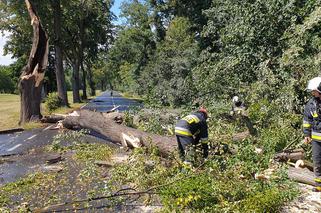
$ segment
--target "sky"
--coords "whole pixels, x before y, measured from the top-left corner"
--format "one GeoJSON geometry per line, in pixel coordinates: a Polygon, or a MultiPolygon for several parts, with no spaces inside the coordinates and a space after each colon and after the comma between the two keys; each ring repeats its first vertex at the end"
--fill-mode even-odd
{"type": "MultiPolygon", "coordinates": [[[[16,60],[12,59],[11,60],[11,55],[9,55],[3,56],[3,47],[6,42],[8,34],[7,31],[3,36],[1,32],[0,35],[0,65],[8,65],[14,62],[16,60]]],[[[113,7],[111,8],[115,15],[118,16],[119,16],[121,3],[126,0],[115,0],[113,7]]]]}

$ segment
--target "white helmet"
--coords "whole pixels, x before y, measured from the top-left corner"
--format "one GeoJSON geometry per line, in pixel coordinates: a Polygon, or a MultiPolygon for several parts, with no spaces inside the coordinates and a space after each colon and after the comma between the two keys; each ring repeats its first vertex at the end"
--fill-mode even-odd
{"type": "Polygon", "coordinates": [[[308,85],[306,89],[307,91],[311,91],[315,90],[319,92],[320,94],[321,92],[321,77],[316,77],[312,79],[308,82],[308,85]]]}
{"type": "Polygon", "coordinates": [[[232,98],[232,102],[235,103],[239,101],[239,97],[238,96],[235,96],[232,98]]]}

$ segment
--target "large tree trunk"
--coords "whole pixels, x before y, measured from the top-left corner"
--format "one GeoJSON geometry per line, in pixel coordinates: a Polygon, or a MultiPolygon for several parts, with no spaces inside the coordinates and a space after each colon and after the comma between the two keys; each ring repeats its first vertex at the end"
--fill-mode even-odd
{"type": "Polygon", "coordinates": [[[39,120],[42,116],[40,111],[41,95],[42,85],[45,72],[48,62],[48,37],[41,25],[40,20],[34,8],[29,0],[25,0],[26,5],[31,19],[31,24],[33,27],[33,42],[32,47],[28,61],[27,65],[23,68],[22,73],[20,77],[19,84],[20,95],[21,99],[20,124],[34,120],[39,120]]]}
{"type": "Polygon", "coordinates": [[[93,75],[91,67],[91,64],[89,63],[87,63],[88,74],[88,78],[90,89],[90,94],[91,96],[95,96],[96,95],[96,91],[94,90],[96,90],[94,81],[93,80],[93,75]]]}
{"type": "Polygon", "coordinates": [[[72,62],[73,72],[73,79],[72,83],[73,93],[73,102],[76,103],[80,103],[81,101],[80,102],[79,85],[79,61],[80,60],[76,59],[72,62]]]}
{"type": "Polygon", "coordinates": [[[139,143],[144,146],[149,147],[154,146],[158,147],[159,151],[165,156],[172,152],[176,150],[177,146],[176,142],[174,137],[169,137],[148,133],[132,128],[122,125],[121,125],[114,121],[119,117],[119,113],[105,113],[95,112],[87,110],[80,110],[76,116],[67,116],[63,121],[63,125],[68,128],[71,128],[76,126],[80,127],[94,130],[109,138],[110,140],[124,145],[124,139],[129,138],[139,143]]]}
{"type": "Polygon", "coordinates": [[[83,92],[82,99],[85,100],[87,99],[87,94],[86,79],[86,72],[84,68],[83,63],[81,63],[81,67],[83,75],[82,74],[83,88],[83,92]]]}
{"type": "Polygon", "coordinates": [[[80,47],[78,55],[80,64],[81,65],[82,75],[83,73],[82,77],[83,87],[82,86],[83,92],[82,99],[87,99],[86,79],[86,72],[83,65],[84,54],[85,38],[84,39],[85,33],[84,20],[82,17],[79,22],[79,28],[80,42],[79,47],[80,47]]]}
{"type": "Polygon", "coordinates": [[[62,15],[60,3],[60,0],[51,0],[51,4],[53,9],[54,23],[55,41],[55,65],[56,73],[57,85],[58,95],[59,97],[62,101],[62,105],[64,106],[68,106],[67,92],[66,88],[64,72],[63,67],[63,54],[61,40],[61,19],[62,15]]]}

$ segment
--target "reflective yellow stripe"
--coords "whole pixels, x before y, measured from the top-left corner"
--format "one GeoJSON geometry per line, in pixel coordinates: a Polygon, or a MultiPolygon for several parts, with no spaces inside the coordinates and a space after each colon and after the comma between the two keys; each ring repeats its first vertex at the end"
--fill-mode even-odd
{"type": "Polygon", "coordinates": [[[312,113],[311,111],[311,113],[314,118],[318,117],[318,115],[316,111],[312,113]]]}
{"type": "Polygon", "coordinates": [[[193,135],[189,132],[175,129],[175,133],[182,135],[191,136],[193,135]]]}
{"type": "Polygon", "coordinates": [[[312,139],[321,140],[321,136],[313,135],[312,134],[312,139]]]}
{"type": "Polygon", "coordinates": [[[195,115],[189,115],[185,117],[181,120],[184,120],[188,122],[189,124],[194,123],[199,123],[200,122],[199,118],[195,115]]]}
{"type": "Polygon", "coordinates": [[[209,141],[206,139],[208,138],[204,139],[201,139],[201,143],[204,144],[208,144],[209,141]]]}
{"type": "Polygon", "coordinates": [[[311,127],[311,124],[307,123],[305,123],[304,122],[303,127],[307,128],[311,127]]]}

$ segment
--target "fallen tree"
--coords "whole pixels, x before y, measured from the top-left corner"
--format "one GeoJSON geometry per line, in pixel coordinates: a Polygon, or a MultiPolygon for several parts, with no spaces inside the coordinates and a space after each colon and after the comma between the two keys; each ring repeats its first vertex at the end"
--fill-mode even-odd
{"type": "Polygon", "coordinates": [[[277,153],[274,157],[274,159],[281,162],[285,162],[289,160],[291,161],[295,161],[304,159],[305,153],[303,149],[290,149],[286,150],[281,151],[283,152],[277,153]]]}
{"type": "Polygon", "coordinates": [[[153,146],[157,146],[162,155],[167,155],[177,149],[177,145],[174,137],[167,137],[149,133],[119,124],[122,123],[122,114],[117,112],[107,113],[95,112],[88,110],[81,110],[73,113],[67,116],[62,122],[64,127],[69,128],[79,127],[93,130],[107,137],[112,141],[121,144],[125,147],[139,147],[144,146],[148,147],[153,146]]]}
{"type": "Polygon", "coordinates": [[[298,182],[314,186],[317,186],[317,184],[314,180],[314,173],[309,170],[310,169],[305,168],[301,168],[289,167],[288,173],[288,177],[293,180],[298,182]]]}

